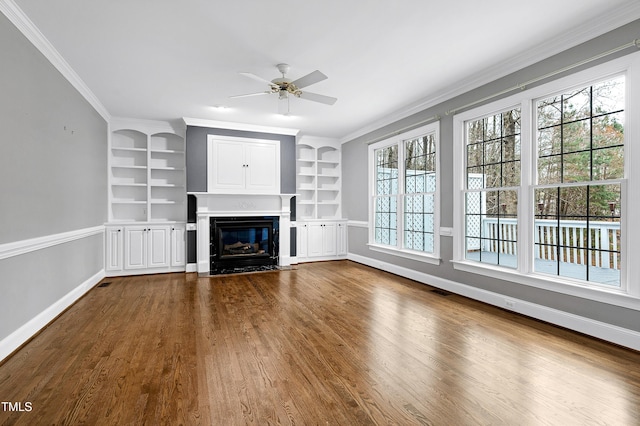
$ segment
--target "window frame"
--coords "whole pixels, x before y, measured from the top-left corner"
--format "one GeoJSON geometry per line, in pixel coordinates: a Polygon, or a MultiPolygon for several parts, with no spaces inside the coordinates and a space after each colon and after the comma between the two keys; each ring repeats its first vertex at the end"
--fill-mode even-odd
{"type": "Polygon", "coordinates": [[[436,121],[426,125],[410,130],[368,145],[368,179],[369,183],[368,194],[369,231],[368,236],[368,246],[370,250],[418,261],[439,265],[441,261],[440,256],[440,143],[440,122],[436,121]],[[435,139],[435,186],[433,206],[433,252],[429,253],[404,248],[404,220],[405,180],[405,150],[404,145],[406,141],[423,136],[433,134],[435,139]],[[395,196],[397,201],[396,246],[379,244],[375,240],[375,211],[376,189],[376,151],[394,145],[398,146],[398,190],[395,196]]]}
{"type": "Polygon", "coordinates": [[[640,111],[640,51],[575,73],[455,115],[453,119],[454,147],[454,196],[453,265],[455,269],[565,294],[640,310],[640,281],[631,278],[640,276],[640,264],[628,260],[640,257],[640,247],[634,248],[630,241],[640,241],[640,226],[629,220],[631,212],[640,212],[640,194],[636,195],[629,188],[640,188],[640,168],[630,166],[640,163],[640,148],[638,141],[640,134],[640,121],[631,121],[640,111]],[[535,210],[534,191],[542,185],[537,185],[536,101],[558,93],[582,87],[622,74],[626,76],[625,87],[624,178],[610,181],[598,181],[580,182],[584,184],[599,182],[620,183],[623,203],[620,213],[622,270],[620,287],[613,288],[594,283],[558,276],[546,275],[534,272],[534,232],[535,210]],[[465,217],[466,123],[511,108],[521,108],[521,172],[520,195],[518,207],[518,269],[512,269],[470,261],[465,258],[465,217]]]}

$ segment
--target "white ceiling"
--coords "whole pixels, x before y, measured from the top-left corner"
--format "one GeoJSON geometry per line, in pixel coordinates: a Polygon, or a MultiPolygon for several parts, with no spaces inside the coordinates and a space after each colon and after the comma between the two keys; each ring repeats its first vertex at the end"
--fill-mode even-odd
{"type": "Polygon", "coordinates": [[[341,138],[351,137],[374,125],[389,122],[432,100],[476,86],[511,71],[639,18],[639,0],[533,0],[518,3],[514,0],[306,0],[113,0],[105,1],[67,0],[13,0],[76,72],[112,116],[160,120],[173,120],[185,117],[300,129],[305,134],[341,138]],[[288,77],[295,79],[318,69],[330,77],[307,90],[339,98],[333,107],[296,98],[291,101],[292,118],[277,115],[277,95],[232,99],[228,96],[267,90],[261,83],[238,74],[247,71],[269,80],[280,76],[274,65],[283,62],[292,66],[288,77]],[[216,104],[229,107],[222,111],[211,108],[216,104]]]}

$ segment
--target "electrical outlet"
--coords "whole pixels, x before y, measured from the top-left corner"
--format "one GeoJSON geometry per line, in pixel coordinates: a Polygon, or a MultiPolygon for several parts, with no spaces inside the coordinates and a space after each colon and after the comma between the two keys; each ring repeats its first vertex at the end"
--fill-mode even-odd
{"type": "Polygon", "coordinates": [[[507,309],[515,309],[516,303],[514,300],[508,299],[504,299],[504,304],[507,309]]]}

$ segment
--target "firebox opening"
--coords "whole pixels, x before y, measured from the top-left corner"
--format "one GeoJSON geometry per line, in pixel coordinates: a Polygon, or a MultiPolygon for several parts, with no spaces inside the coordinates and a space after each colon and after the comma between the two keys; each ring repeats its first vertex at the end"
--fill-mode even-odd
{"type": "Polygon", "coordinates": [[[231,217],[229,218],[211,218],[210,252],[211,262],[210,270],[212,274],[228,273],[230,271],[241,271],[246,268],[251,269],[258,267],[278,264],[278,217],[231,217]]]}

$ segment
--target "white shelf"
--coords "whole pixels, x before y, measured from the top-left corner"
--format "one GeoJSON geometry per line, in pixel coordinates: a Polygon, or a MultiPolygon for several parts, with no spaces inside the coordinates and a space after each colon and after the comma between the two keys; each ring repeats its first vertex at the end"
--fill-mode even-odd
{"type": "Polygon", "coordinates": [[[146,123],[128,122],[125,128],[120,128],[112,132],[110,140],[110,207],[109,221],[118,223],[129,222],[182,222],[186,220],[186,194],[185,153],[184,138],[171,130],[158,132],[158,129],[169,129],[170,126],[161,125],[157,128],[146,123]]]}
{"type": "Polygon", "coordinates": [[[184,151],[180,150],[176,150],[158,149],[151,149],[150,152],[152,153],[167,154],[184,155],[184,151]]]}
{"type": "Polygon", "coordinates": [[[119,151],[130,152],[140,152],[145,153],[147,149],[143,148],[137,148],[119,147],[113,147],[111,148],[113,152],[119,151]]]}
{"type": "Polygon", "coordinates": [[[296,187],[299,194],[297,200],[298,208],[296,214],[296,219],[301,221],[323,219],[339,219],[341,211],[340,207],[341,203],[341,164],[340,145],[339,141],[331,139],[308,137],[303,136],[297,144],[297,161],[296,165],[297,177],[296,187]]]}

